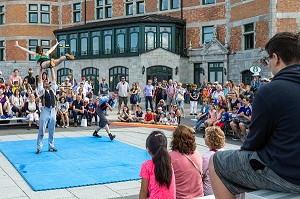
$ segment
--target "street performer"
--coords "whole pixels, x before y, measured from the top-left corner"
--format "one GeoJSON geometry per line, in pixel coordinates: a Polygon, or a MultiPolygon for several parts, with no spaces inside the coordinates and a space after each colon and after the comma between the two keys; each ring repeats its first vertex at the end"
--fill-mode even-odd
{"type": "Polygon", "coordinates": [[[100,97],[96,111],[96,112],[99,117],[99,127],[94,131],[93,136],[101,138],[101,137],[98,133],[98,132],[101,128],[105,128],[106,131],[111,141],[115,138],[115,135],[112,135],[110,132],[109,125],[108,127],[108,122],[105,115],[108,108],[111,112],[115,106],[117,102],[117,93],[115,92],[113,93],[112,93],[111,97],[105,96],[100,97]]]}

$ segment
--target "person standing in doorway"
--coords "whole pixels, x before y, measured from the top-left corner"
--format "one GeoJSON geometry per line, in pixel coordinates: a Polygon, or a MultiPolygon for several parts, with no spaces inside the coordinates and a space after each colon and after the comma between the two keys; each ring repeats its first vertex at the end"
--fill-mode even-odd
{"type": "Polygon", "coordinates": [[[57,148],[54,148],[54,137],[56,118],[56,104],[57,100],[55,95],[57,90],[56,78],[55,73],[53,68],[50,68],[51,76],[52,78],[51,85],[47,80],[43,82],[42,79],[42,67],[40,67],[40,69],[38,81],[38,93],[42,103],[42,107],[40,109],[40,123],[37,141],[37,149],[36,154],[40,154],[42,150],[44,133],[48,124],[49,137],[48,138],[48,151],[53,152],[57,152],[57,148]]]}
{"type": "Polygon", "coordinates": [[[120,110],[123,102],[127,107],[128,99],[129,85],[127,81],[126,83],[125,76],[123,76],[122,75],[121,80],[117,85],[116,88],[118,91],[119,100],[118,109],[118,114],[117,112],[118,116],[120,114],[120,110]]]}

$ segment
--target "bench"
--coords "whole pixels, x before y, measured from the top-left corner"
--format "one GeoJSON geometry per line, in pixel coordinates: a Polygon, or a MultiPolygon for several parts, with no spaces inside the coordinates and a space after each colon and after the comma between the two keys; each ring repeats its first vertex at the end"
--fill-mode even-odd
{"type": "Polygon", "coordinates": [[[277,192],[269,190],[258,190],[253,192],[245,193],[245,199],[300,199],[300,194],[285,193],[277,192]]]}
{"type": "Polygon", "coordinates": [[[13,125],[20,124],[24,124],[25,121],[26,123],[30,121],[25,117],[14,117],[12,118],[0,119],[0,125],[13,125]],[[23,122],[18,122],[21,121],[23,122]]]}

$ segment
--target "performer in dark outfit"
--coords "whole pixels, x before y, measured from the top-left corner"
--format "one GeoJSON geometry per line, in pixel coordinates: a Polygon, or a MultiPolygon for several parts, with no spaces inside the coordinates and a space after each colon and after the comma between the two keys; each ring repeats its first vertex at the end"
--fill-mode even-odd
{"type": "Polygon", "coordinates": [[[115,135],[112,135],[110,132],[109,125],[108,127],[108,122],[105,115],[106,113],[107,107],[111,112],[115,106],[117,102],[117,93],[112,93],[111,97],[106,96],[100,97],[96,111],[96,112],[99,117],[99,127],[94,131],[93,136],[101,138],[101,137],[98,133],[98,132],[101,128],[105,128],[105,129],[109,136],[111,141],[115,138],[115,135]]]}
{"type": "Polygon", "coordinates": [[[51,47],[51,49],[46,52],[43,52],[43,48],[40,46],[36,46],[36,52],[31,51],[23,47],[19,46],[18,41],[16,41],[15,46],[28,53],[34,56],[38,64],[43,68],[52,68],[59,65],[62,62],[66,60],[74,60],[75,58],[74,56],[67,53],[65,56],[62,56],[58,59],[52,59],[54,58],[49,59],[49,54],[51,54],[59,44],[59,43],[56,39],[56,43],[55,45],[51,47]]]}

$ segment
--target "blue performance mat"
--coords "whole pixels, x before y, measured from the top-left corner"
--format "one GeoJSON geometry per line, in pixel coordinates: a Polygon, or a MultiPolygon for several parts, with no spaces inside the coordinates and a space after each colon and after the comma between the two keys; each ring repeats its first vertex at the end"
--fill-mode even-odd
{"type": "Polygon", "coordinates": [[[59,152],[48,152],[47,139],[44,139],[44,146],[41,154],[35,154],[36,146],[36,140],[0,142],[0,150],[23,177],[34,191],[48,190],[75,187],[101,184],[124,181],[136,180],[140,179],[139,174],[142,162],[151,159],[147,151],[135,147],[115,140],[111,142],[108,137],[97,138],[95,137],[77,137],[75,138],[61,138],[55,139],[55,145],[59,152]]]}

